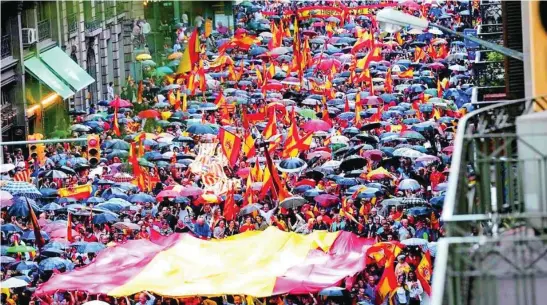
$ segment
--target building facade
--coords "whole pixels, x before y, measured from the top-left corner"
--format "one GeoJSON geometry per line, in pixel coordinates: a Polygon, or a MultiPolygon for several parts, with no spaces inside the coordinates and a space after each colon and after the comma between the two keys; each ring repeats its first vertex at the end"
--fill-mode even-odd
{"type": "Polygon", "coordinates": [[[44,133],[46,137],[61,136],[58,130],[66,130],[70,125],[68,113],[72,111],[86,111],[90,105],[107,98],[107,85],[112,81],[116,92],[125,84],[132,58],[131,39],[131,22],[126,15],[131,5],[130,1],[64,1],[1,1],[1,23],[1,104],[2,116],[1,125],[3,141],[24,140],[27,134],[37,132],[44,133]]]}

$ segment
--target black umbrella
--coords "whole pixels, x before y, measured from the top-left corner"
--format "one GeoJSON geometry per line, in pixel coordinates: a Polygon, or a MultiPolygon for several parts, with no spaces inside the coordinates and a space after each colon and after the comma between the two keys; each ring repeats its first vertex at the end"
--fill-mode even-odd
{"type": "Polygon", "coordinates": [[[305,173],[305,175],[308,179],[309,178],[313,179],[317,181],[321,180],[324,176],[324,173],[319,170],[315,168],[315,169],[310,170],[305,173]]]}
{"type": "Polygon", "coordinates": [[[347,158],[342,161],[339,168],[343,171],[350,171],[354,170],[361,169],[367,165],[367,160],[359,156],[355,155],[347,158]]]}
{"type": "Polygon", "coordinates": [[[367,131],[382,127],[382,124],[379,122],[376,122],[372,123],[365,124],[359,129],[362,131],[367,131]]]}

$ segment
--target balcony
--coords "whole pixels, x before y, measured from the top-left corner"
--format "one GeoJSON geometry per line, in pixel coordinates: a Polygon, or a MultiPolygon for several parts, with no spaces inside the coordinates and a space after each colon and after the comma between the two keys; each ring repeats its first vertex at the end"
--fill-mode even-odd
{"type": "Polygon", "coordinates": [[[77,14],[75,13],[67,15],[68,29],[69,34],[72,34],[77,33],[78,25],[78,21],[77,14]]]}
{"type": "Polygon", "coordinates": [[[12,55],[11,52],[11,43],[10,35],[5,35],[1,37],[1,59],[7,58],[8,57],[12,55]]]}
{"type": "Polygon", "coordinates": [[[102,31],[101,22],[99,19],[93,18],[90,20],[86,20],[85,23],[85,33],[86,37],[92,37],[98,35],[102,31]]]}
{"type": "Polygon", "coordinates": [[[105,4],[104,15],[105,21],[107,21],[111,19],[115,16],[115,6],[106,6],[105,4]]]}
{"type": "Polygon", "coordinates": [[[38,27],[38,39],[40,42],[45,40],[47,39],[51,39],[51,25],[50,20],[46,19],[46,20],[39,21],[37,25],[38,27]]]}

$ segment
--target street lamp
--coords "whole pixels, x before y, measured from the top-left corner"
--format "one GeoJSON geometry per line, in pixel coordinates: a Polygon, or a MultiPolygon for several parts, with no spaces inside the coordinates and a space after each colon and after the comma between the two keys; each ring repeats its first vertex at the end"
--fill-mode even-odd
{"type": "Polygon", "coordinates": [[[435,27],[445,32],[455,36],[461,37],[478,44],[484,47],[495,51],[507,56],[523,61],[523,53],[483,40],[474,36],[462,34],[444,26],[435,23],[431,23],[424,19],[410,15],[394,9],[387,8],[378,12],[376,16],[377,21],[379,22],[381,27],[391,32],[398,31],[402,27],[408,26],[424,30],[431,26],[435,27]]]}

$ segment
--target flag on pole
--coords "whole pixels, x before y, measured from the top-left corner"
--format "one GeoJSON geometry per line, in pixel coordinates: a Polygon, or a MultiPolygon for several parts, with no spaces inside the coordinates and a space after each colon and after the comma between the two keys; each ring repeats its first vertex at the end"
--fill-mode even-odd
{"type": "Polygon", "coordinates": [[[233,168],[236,164],[238,160],[242,146],[242,141],[240,137],[230,132],[223,128],[220,128],[218,136],[223,153],[227,157],[229,165],[233,168]]]}

